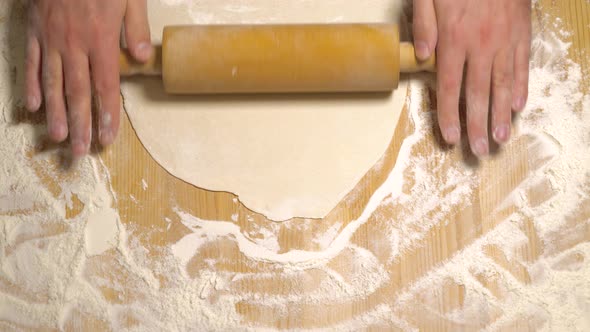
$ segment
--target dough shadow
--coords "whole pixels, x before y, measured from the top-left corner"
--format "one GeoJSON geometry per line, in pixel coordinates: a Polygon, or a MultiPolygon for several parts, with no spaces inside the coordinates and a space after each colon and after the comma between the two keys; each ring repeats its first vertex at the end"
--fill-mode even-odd
{"type": "MultiPolygon", "coordinates": [[[[199,103],[216,104],[230,103],[232,104],[269,103],[290,103],[313,102],[323,103],[333,101],[339,101],[386,100],[391,96],[392,92],[382,92],[342,93],[320,93],[270,94],[215,94],[193,95],[172,95],[165,92],[162,79],[153,77],[131,77],[123,80],[127,83],[140,86],[144,98],[152,102],[159,103],[163,102],[170,103],[194,103],[197,107],[199,103]]],[[[280,111],[280,107],[277,107],[277,111],[280,111]]]]}

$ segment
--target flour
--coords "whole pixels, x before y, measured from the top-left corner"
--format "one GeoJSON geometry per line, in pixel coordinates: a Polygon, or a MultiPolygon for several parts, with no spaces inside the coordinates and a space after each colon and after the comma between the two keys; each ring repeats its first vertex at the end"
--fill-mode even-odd
{"type": "Polygon", "coordinates": [[[118,242],[118,212],[111,208],[106,208],[95,212],[88,216],[85,232],[85,236],[86,252],[90,255],[99,255],[110,249],[115,248],[118,242]]]}
{"type": "MultiPolygon", "coordinates": [[[[23,79],[13,74],[22,50],[22,23],[8,35],[6,22],[0,19],[0,45],[7,45],[11,35],[11,50],[2,49],[0,60],[0,329],[9,331],[25,329],[73,329],[78,321],[93,321],[98,330],[164,331],[268,329],[288,319],[302,329],[333,330],[385,329],[420,330],[429,322],[453,330],[498,330],[525,326],[548,331],[590,331],[590,245],[588,241],[590,194],[590,96],[580,91],[581,67],[567,58],[567,33],[536,32],[533,44],[529,103],[517,121],[512,144],[525,145],[527,154],[499,155],[475,168],[463,164],[461,151],[424,150],[424,145],[433,145],[431,129],[436,120],[427,94],[434,84],[429,76],[412,76],[407,104],[413,129],[401,146],[397,162],[383,184],[377,189],[358,218],[348,223],[338,219],[318,233],[309,234],[314,221],[261,224],[246,231],[240,228],[238,214],[225,221],[203,220],[178,207],[173,218],[165,217],[165,228],[184,226],[188,232],[172,245],[145,247],[140,238],[147,235],[119,216],[117,196],[110,186],[109,172],[99,158],[87,157],[65,172],[61,163],[63,151],[40,148],[47,135],[43,123],[22,115],[23,101],[10,88],[23,79]],[[491,217],[473,221],[481,226],[470,229],[452,216],[471,207],[473,197],[482,191],[492,201],[500,183],[512,183],[512,192],[498,194],[497,201],[481,202],[491,217]],[[315,250],[287,249],[280,237],[285,231],[306,233],[315,250]],[[448,246],[427,250],[433,233],[457,226],[457,239],[448,239],[448,246]],[[515,181],[509,170],[526,166],[527,175],[515,181]],[[489,174],[488,162],[505,167],[506,174],[489,174]],[[317,320],[315,325],[291,318],[302,312],[317,320]],[[450,294],[462,294],[460,303],[447,303],[450,294]],[[210,254],[213,245],[237,253],[231,257],[219,249],[210,254]],[[367,244],[359,240],[365,231],[371,236],[367,244]],[[238,258],[242,273],[231,270],[238,258]],[[522,254],[524,247],[535,253],[531,258],[522,254]],[[415,262],[417,272],[403,265],[415,262]],[[452,243],[464,243],[459,249],[449,248],[452,243]],[[421,254],[441,257],[420,260],[421,254]],[[375,306],[356,310],[369,302],[375,306]],[[259,314],[254,320],[246,312],[259,314]]],[[[20,5],[7,1],[0,3],[0,17],[24,17],[20,5]]],[[[228,3],[226,9],[237,13],[252,10],[242,1],[228,3]]],[[[149,184],[143,179],[139,184],[145,192],[149,184]]]]}
{"type": "Polygon", "coordinates": [[[325,249],[333,242],[342,226],[342,224],[340,223],[336,223],[331,226],[330,227],[326,232],[318,234],[312,241],[318,244],[318,245],[321,249],[325,249]]]}

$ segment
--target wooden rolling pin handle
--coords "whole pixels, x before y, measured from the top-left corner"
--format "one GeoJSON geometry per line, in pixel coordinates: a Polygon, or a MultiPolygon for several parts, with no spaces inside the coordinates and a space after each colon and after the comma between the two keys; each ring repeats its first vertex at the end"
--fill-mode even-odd
{"type": "Polygon", "coordinates": [[[428,60],[422,61],[418,60],[415,55],[415,50],[413,44],[406,42],[402,42],[400,45],[400,72],[405,73],[413,73],[425,71],[432,72],[436,72],[436,56],[432,55],[428,60]]]}
{"type": "Polygon", "coordinates": [[[120,75],[123,76],[146,75],[162,75],[162,50],[161,46],[154,46],[154,52],[152,52],[152,56],[144,63],[139,62],[131,55],[127,49],[121,49],[119,59],[120,75]]]}

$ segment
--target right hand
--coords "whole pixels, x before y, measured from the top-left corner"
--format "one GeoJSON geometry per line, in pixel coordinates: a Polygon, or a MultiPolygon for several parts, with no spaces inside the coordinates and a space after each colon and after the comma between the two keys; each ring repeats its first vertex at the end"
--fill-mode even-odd
{"type": "Polygon", "coordinates": [[[531,0],[414,0],[414,36],[416,44],[416,54],[419,59],[425,59],[436,50],[438,70],[437,91],[438,119],[442,135],[448,144],[458,144],[461,136],[458,107],[464,69],[466,67],[465,84],[467,133],[472,152],[478,156],[486,156],[489,152],[488,121],[491,98],[491,123],[492,137],[500,145],[509,141],[512,111],[521,111],[525,106],[528,94],[529,60],[531,37],[531,0]]]}
{"type": "Polygon", "coordinates": [[[64,141],[69,136],[74,157],[79,157],[88,153],[92,137],[91,96],[93,91],[95,95],[98,115],[98,137],[101,145],[110,145],[115,139],[119,125],[120,102],[119,77],[119,57],[121,28],[125,24],[126,40],[131,54],[140,62],[147,61],[153,52],[150,40],[146,0],[29,0],[28,17],[26,67],[26,108],[33,113],[39,110],[43,101],[45,105],[49,137],[56,142],[64,141]]]}

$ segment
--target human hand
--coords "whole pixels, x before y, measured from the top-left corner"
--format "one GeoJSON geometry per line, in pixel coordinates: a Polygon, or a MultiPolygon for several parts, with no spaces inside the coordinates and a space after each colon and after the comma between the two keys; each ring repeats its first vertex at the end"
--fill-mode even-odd
{"type": "Polygon", "coordinates": [[[510,139],[511,111],[519,111],[524,108],[528,95],[529,60],[531,37],[531,0],[414,0],[414,18],[413,22],[416,56],[420,59],[426,59],[436,50],[438,64],[437,97],[439,125],[444,139],[450,144],[458,144],[461,135],[458,108],[464,66],[466,65],[465,92],[467,107],[467,130],[472,151],[480,157],[489,154],[488,125],[488,109],[491,95],[491,123],[492,136],[497,143],[505,143],[510,139]]]}
{"type": "Polygon", "coordinates": [[[43,100],[45,104],[49,137],[56,142],[64,141],[69,134],[73,155],[78,157],[88,153],[92,135],[91,98],[93,88],[98,114],[98,138],[102,145],[111,144],[115,139],[119,125],[120,100],[119,83],[119,56],[121,29],[124,22],[128,47],[133,56],[139,61],[146,61],[152,53],[147,15],[146,0],[29,0],[28,17],[26,62],[26,108],[32,112],[38,111],[43,100]]]}

